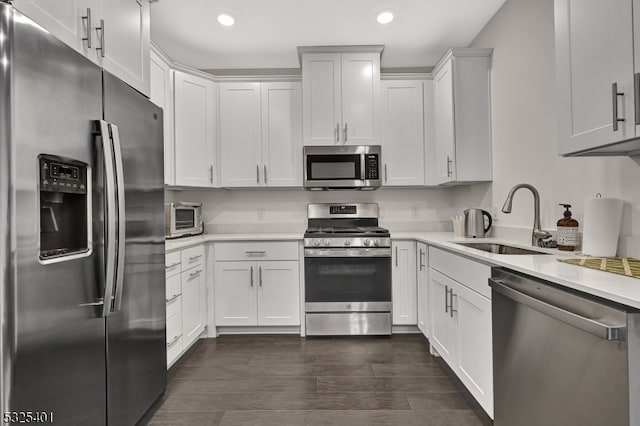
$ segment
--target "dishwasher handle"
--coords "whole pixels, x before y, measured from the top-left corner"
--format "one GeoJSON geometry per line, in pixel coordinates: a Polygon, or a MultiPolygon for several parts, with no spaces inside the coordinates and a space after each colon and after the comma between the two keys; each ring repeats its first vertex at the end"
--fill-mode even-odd
{"type": "Polygon", "coordinates": [[[626,324],[616,325],[605,324],[596,320],[568,311],[525,294],[510,287],[507,283],[489,278],[490,284],[493,290],[517,302],[527,306],[539,312],[589,333],[594,335],[604,340],[614,341],[619,340],[625,340],[625,336],[626,324]]]}

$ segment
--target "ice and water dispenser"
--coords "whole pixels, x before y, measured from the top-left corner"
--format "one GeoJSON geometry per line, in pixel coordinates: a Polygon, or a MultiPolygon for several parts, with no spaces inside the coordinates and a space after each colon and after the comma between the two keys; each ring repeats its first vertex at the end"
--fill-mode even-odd
{"type": "Polygon", "coordinates": [[[39,259],[44,262],[63,259],[89,253],[91,247],[90,238],[91,217],[89,200],[90,196],[88,185],[90,181],[90,169],[86,163],[66,158],[50,155],[39,155],[39,202],[40,232],[39,259]]]}

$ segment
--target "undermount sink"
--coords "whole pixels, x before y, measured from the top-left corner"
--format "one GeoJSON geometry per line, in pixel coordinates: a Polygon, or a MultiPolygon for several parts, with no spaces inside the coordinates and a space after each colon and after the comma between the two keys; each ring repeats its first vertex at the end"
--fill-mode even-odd
{"type": "Polygon", "coordinates": [[[497,254],[514,255],[545,255],[550,253],[538,251],[521,248],[504,244],[494,243],[472,243],[460,242],[455,244],[483,251],[497,254]]]}

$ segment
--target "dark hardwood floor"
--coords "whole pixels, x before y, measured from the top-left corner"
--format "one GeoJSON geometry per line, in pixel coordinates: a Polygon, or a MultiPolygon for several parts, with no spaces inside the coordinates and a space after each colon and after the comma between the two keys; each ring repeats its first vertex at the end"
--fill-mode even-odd
{"type": "Polygon", "coordinates": [[[164,399],[150,421],[150,425],[219,425],[224,426],[345,425],[352,426],[393,425],[462,426],[482,424],[452,382],[429,354],[426,340],[421,335],[395,335],[390,337],[301,338],[297,336],[226,336],[202,341],[170,370],[168,387],[164,399]]]}

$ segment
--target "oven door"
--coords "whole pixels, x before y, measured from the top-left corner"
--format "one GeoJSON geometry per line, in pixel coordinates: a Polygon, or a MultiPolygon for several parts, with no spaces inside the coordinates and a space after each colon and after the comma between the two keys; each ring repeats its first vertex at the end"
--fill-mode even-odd
{"type": "Polygon", "coordinates": [[[373,249],[362,249],[368,252],[363,256],[349,256],[339,257],[340,249],[336,249],[338,255],[327,254],[332,250],[317,250],[317,256],[314,250],[305,250],[305,299],[307,312],[327,312],[368,311],[387,312],[391,310],[391,264],[390,249],[381,249],[383,254],[378,255],[373,249]]]}

